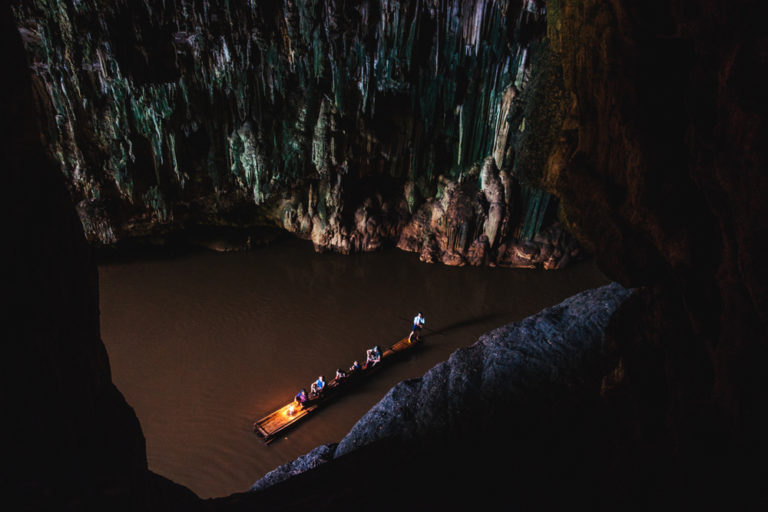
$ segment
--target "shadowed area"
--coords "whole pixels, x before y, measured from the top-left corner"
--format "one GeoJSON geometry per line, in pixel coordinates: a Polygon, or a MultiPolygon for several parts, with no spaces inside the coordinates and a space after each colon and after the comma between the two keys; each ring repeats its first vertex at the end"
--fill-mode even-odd
{"type": "Polygon", "coordinates": [[[436,329],[425,327],[423,330],[431,334],[444,335],[448,332],[457,329],[477,324],[499,321],[503,316],[503,314],[499,312],[495,312],[473,317],[451,323],[447,325],[443,325],[436,329]]]}
{"type": "Polygon", "coordinates": [[[1,14],[3,46],[6,57],[6,78],[0,81],[0,122],[4,126],[0,162],[3,172],[3,231],[13,243],[9,261],[3,268],[4,292],[8,300],[3,328],[3,402],[6,413],[2,422],[4,453],[2,484],[10,503],[22,510],[166,510],[193,504],[197,499],[189,490],[147,471],[144,441],[136,416],[112,383],[108,358],[99,334],[97,269],[58,167],[47,158],[41,144],[37,110],[32,100],[28,70],[16,27],[12,22],[7,3],[3,5],[1,14]]]}

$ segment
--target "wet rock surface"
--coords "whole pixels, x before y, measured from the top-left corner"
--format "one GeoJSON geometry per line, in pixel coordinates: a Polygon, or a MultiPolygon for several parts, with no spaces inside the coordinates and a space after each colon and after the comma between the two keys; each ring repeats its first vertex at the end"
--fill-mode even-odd
{"type": "Polygon", "coordinates": [[[398,384],[354,426],[337,447],[336,455],[341,456],[361,446],[392,437],[411,442],[443,436],[459,439],[462,434],[481,435],[499,421],[515,415],[520,403],[538,400],[541,407],[547,407],[547,403],[599,392],[604,370],[616,363],[610,347],[604,345],[604,331],[613,312],[631,293],[616,283],[598,289],[585,291],[520,322],[507,325],[483,335],[475,344],[452,354],[449,359],[430,370],[423,377],[398,384]]]}
{"type": "Polygon", "coordinates": [[[314,469],[323,464],[333,459],[337,444],[319,446],[307,454],[279,467],[268,473],[251,487],[251,491],[256,492],[262,490],[305,472],[314,469]]]}

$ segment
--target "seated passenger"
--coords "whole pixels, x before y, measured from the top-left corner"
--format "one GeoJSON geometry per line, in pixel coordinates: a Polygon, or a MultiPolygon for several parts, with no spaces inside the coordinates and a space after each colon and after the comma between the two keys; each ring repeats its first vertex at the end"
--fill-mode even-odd
{"type": "Polygon", "coordinates": [[[360,368],[360,366],[357,360],[355,360],[348,370],[349,373],[352,373],[358,371],[360,368]]]}
{"type": "Polygon", "coordinates": [[[347,373],[342,370],[341,368],[337,369],[336,374],[333,380],[333,382],[338,383],[342,380],[347,377],[347,373]]]}
{"type": "Polygon", "coordinates": [[[323,376],[319,376],[317,380],[311,384],[310,394],[314,396],[320,395],[324,389],[326,384],[323,376]]]}
{"type": "Polygon", "coordinates": [[[305,389],[302,388],[296,395],[295,398],[295,402],[300,406],[301,406],[305,403],[308,398],[305,389]]]}
{"type": "Polygon", "coordinates": [[[380,362],[381,358],[381,353],[380,349],[378,345],[377,345],[371,349],[367,349],[367,358],[363,368],[371,367],[380,362]]]}

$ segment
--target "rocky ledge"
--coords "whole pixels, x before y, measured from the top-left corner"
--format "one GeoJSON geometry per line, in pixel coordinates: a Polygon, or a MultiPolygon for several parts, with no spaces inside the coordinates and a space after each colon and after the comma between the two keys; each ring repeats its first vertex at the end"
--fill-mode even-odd
{"type": "Polygon", "coordinates": [[[418,253],[421,261],[456,266],[494,266],[522,268],[558,269],[583,256],[583,251],[561,222],[555,219],[545,223],[544,219],[551,216],[556,202],[548,193],[525,186],[509,173],[497,167],[494,157],[489,156],[458,178],[452,179],[444,175],[438,176],[436,193],[417,206],[410,206],[406,198],[414,183],[406,183],[404,196],[395,201],[385,199],[380,195],[368,198],[355,210],[352,223],[345,223],[338,206],[342,201],[340,183],[327,194],[327,203],[335,213],[323,214],[314,206],[316,199],[310,199],[305,208],[301,195],[294,195],[277,203],[269,215],[277,225],[299,237],[312,240],[316,251],[332,250],[346,254],[359,251],[373,251],[394,243],[401,250],[418,253]]]}
{"type": "MultiPolygon", "coordinates": [[[[546,421],[555,418],[546,411],[576,408],[583,414],[582,405],[600,397],[604,377],[616,364],[615,353],[605,341],[604,333],[612,314],[632,292],[613,282],[601,288],[585,291],[518,323],[512,323],[483,335],[474,345],[457,351],[446,361],[435,366],[422,377],[402,382],[396,386],[358,422],[339,443],[321,446],[292,462],[273,470],[253,485],[251,491],[282,492],[277,484],[322,466],[352,487],[360,478],[344,474],[344,462],[334,467],[335,462],[353,457],[375,445],[405,447],[404,453],[434,448],[445,452],[434,456],[435,461],[449,460],[465,466],[467,441],[482,452],[487,446],[496,446],[499,457],[508,452],[502,446],[524,444],[543,429],[553,434],[546,442],[555,447],[559,429],[576,431],[575,425],[546,421]]],[[[458,472],[476,471],[481,474],[499,470],[497,457],[490,457],[481,467],[455,467],[458,472]]],[[[430,467],[431,478],[442,479],[443,473],[451,473],[449,468],[430,467]]],[[[504,469],[500,472],[530,469],[520,451],[516,460],[526,468],[504,469]]]]}

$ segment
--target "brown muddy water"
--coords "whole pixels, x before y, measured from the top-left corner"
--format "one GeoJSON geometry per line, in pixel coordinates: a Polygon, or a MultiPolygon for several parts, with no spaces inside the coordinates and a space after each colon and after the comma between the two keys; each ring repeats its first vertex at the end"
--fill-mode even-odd
{"type": "Polygon", "coordinates": [[[204,499],[244,491],[264,474],[322,444],[340,441],[357,420],[397,382],[421,375],[458,348],[474,343],[480,334],[535,313],[582,290],[608,283],[592,261],[580,262],[558,272],[491,268],[449,267],[420,263],[416,255],[394,250],[359,255],[315,254],[309,242],[292,240],[248,252],[224,253],[197,251],[170,258],[103,264],[99,266],[102,337],[109,354],[114,381],[138,416],[146,439],[149,469],[188,487],[204,499]],[[337,367],[348,367],[354,359],[363,360],[365,349],[376,344],[385,346],[408,334],[412,317],[421,310],[427,319],[424,344],[408,358],[384,369],[346,396],[340,397],[268,446],[252,430],[252,422],[290,400],[297,391],[322,374],[331,379],[337,367]]]}

